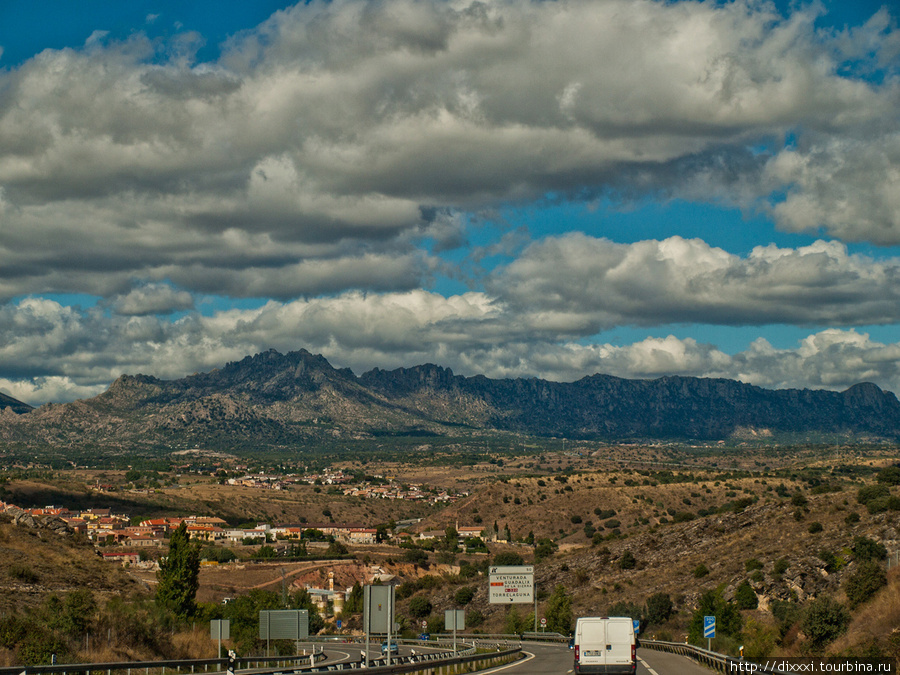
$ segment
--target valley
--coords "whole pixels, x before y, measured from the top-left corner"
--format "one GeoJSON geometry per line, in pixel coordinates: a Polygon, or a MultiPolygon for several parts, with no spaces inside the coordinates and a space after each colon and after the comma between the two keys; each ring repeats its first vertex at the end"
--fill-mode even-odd
{"type": "MultiPolygon", "coordinates": [[[[201,565],[197,600],[208,616],[236,598],[302,593],[328,599],[328,589],[349,595],[354,584],[396,583],[402,625],[414,634],[421,620],[440,633],[444,608],[465,607],[471,630],[490,633],[531,631],[534,618],[532,606],[503,607],[487,603],[486,566],[511,561],[534,565],[539,617],[557,616],[561,597],[570,616],[624,612],[645,618],[648,633],[664,639],[684,640],[698,609],[712,600],[733,608],[741,618],[737,632],[717,638],[718,650],[728,652],[743,641],[757,654],[797,655],[815,648],[848,654],[865,650],[894,655],[900,612],[894,605],[900,547],[897,449],[886,444],[724,448],[713,445],[600,446],[586,442],[535,442],[495,451],[468,447],[453,454],[419,439],[417,457],[374,450],[368,456],[355,450],[340,457],[307,457],[291,464],[284,458],[194,450],[156,457],[153,468],[105,466],[58,469],[38,458],[10,457],[0,473],[0,500],[19,508],[109,509],[135,528],[152,519],[219,519],[218,534],[207,528],[199,545],[209,560],[201,565]],[[854,609],[827,645],[814,645],[803,627],[804,613],[823,597],[854,609]],[[883,579],[861,603],[854,594],[852,578],[867,564],[859,547],[875,546],[883,579]],[[235,532],[261,533],[263,538],[235,539],[235,532]],[[660,601],[668,609],[662,614],[653,609],[660,601]]],[[[155,560],[166,552],[165,534],[155,545],[129,549],[127,538],[82,540],[83,551],[134,551],[142,562],[123,567],[94,554],[87,580],[104,576],[98,569],[116,569],[124,581],[108,584],[85,581],[100,608],[126,596],[139,604],[152,598],[156,583],[155,560]]],[[[36,548],[2,546],[0,563],[34,571],[34,575],[0,581],[10,606],[40,612],[47,595],[66,592],[45,582],[58,575],[46,566],[53,558],[36,548]]],[[[359,630],[359,617],[326,599],[321,606],[323,629],[359,630]]],[[[26,530],[10,522],[1,526],[7,542],[26,530]]],[[[59,548],[52,535],[41,535],[41,547],[59,548]]],[[[567,626],[565,616],[553,620],[554,628],[567,626]]],[[[140,652],[124,645],[119,657],[140,652]]],[[[198,646],[188,653],[207,653],[198,646]]]]}

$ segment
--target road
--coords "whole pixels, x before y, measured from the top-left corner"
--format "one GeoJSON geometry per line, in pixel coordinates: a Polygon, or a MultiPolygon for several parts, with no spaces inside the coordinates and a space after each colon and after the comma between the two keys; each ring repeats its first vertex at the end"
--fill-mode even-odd
{"type": "MultiPolygon", "coordinates": [[[[526,660],[482,672],[483,673],[501,673],[505,675],[565,675],[573,672],[573,653],[565,646],[530,644],[523,644],[523,651],[526,655],[526,660]]],[[[713,672],[686,658],[676,655],[648,649],[638,649],[637,675],[709,675],[713,672]]]]}

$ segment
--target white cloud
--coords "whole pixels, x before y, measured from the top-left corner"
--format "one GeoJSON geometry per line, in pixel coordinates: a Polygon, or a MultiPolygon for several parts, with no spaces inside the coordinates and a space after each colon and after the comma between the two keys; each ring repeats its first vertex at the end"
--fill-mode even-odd
{"type": "MultiPolygon", "coordinates": [[[[225,288],[240,295],[242,269],[357,259],[376,248],[386,263],[355,284],[385,289],[395,282],[391,259],[410,256],[429,210],[480,210],[555,194],[577,197],[613,193],[633,195],[656,191],[699,199],[770,205],[781,226],[795,230],[825,229],[836,236],[889,244],[900,242],[896,204],[898,165],[897,87],[890,76],[877,86],[847,68],[881,68],[899,40],[883,13],[864,29],[831,36],[814,31],[815,9],[803,9],[783,20],[764,4],[740,1],[726,4],[574,0],[562,3],[344,2],[298,4],[232,40],[219,63],[195,63],[192,54],[200,38],[186,33],[170,45],[171,60],[159,64],[156,47],[140,35],[118,44],[95,32],[83,50],[47,50],[17,68],[0,73],[6,104],[0,107],[0,183],[5,195],[0,247],[6,297],[45,291],[123,292],[133,281],[161,281],[153,269],[168,264],[236,276],[225,288]],[[748,151],[790,132],[798,135],[797,147],[773,157],[748,151]]],[[[277,274],[258,276],[276,292],[285,293],[277,274]]],[[[297,285],[290,294],[319,293],[322,287],[297,285]]]]}
{"type": "Polygon", "coordinates": [[[112,308],[119,314],[140,316],[152,314],[163,315],[185,310],[192,309],[194,305],[193,295],[185,291],[179,291],[166,284],[150,284],[133,289],[126,294],[113,299],[112,308]]]}
{"type": "Polygon", "coordinates": [[[5,374],[5,391],[34,405],[47,401],[50,393],[64,401],[96,392],[122,374],[145,373],[172,380],[271,348],[284,352],[302,347],[324,355],[337,367],[350,367],[358,374],[374,367],[393,368],[431,362],[452,368],[456,373],[494,377],[536,377],[569,382],[598,372],[632,378],[653,378],[669,374],[732,378],[771,388],[802,387],[843,389],[859,381],[872,381],[887,389],[900,392],[900,343],[884,344],[854,330],[827,329],[811,334],[793,349],[776,349],[761,338],[736,355],[690,338],[650,338],[624,346],[533,331],[530,318],[523,318],[480,292],[448,297],[422,291],[378,295],[357,293],[285,303],[270,302],[258,309],[225,311],[206,317],[193,313],[173,323],[151,316],[116,317],[89,309],[79,312],[47,300],[29,299],[3,309],[0,318],[0,364],[5,374]]]}
{"type": "Polygon", "coordinates": [[[529,318],[537,331],[546,325],[561,333],[589,335],[602,329],[624,324],[649,325],[692,322],[722,325],[763,325],[767,324],[830,325],[890,324],[900,321],[900,259],[877,261],[849,253],[841,243],[820,241],[797,249],[781,249],[775,246],[756,247],[745,259],[696,239],[688,240],[679,237],[622,244],[575,233],[534,243],[517,259],[497,272],[490,286],[494,294],[517,308],[517,313],[529,318]]]}

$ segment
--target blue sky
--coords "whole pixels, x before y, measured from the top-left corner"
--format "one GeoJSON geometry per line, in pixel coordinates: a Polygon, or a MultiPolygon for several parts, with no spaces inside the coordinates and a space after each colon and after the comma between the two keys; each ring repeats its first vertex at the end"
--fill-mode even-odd
{"type": "Polygon", "coordinates": [[[628,378],[679,375],[734,378],[762,386],[842,389],[863,380],[900,392],[900,42],[896,6],[874,2],[664,2],[620,0],[544,2],[345,1],[294,5],[282,2],[37,2],[0,3],[0,390],[35,405],[97,395],[123,372],[176,378],[267,349],[308,349],[356,372],[434,362],[464,374],[573,380],[600,371],[628,378]]]}

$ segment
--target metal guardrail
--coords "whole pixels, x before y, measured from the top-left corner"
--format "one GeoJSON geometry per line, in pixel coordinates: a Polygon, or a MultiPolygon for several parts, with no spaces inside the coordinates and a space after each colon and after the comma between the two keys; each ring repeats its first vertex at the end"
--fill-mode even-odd
{"type": "MultiPolygon", "coordinates": [[[[228,657],[223,659],[177,660],[146,662],[125,662],[82,664],[67,664],[6,667],[0,668],[0,675],[37,675],[50,674],[73,675],[122,675],[123,671],[129,675],[154,674],[171,675],[206,672],[225,672],[229,662],[228,657]]],[[[492,664],[517,658],[521,650],[516,648],[487,653],[477,654],[473,644],[466,649],[448,657],[449,652],[425,652],[409,656],[391,655],[391,665],[387,665],[385,656],[369,660],[369,667],[364,671],[373,675],[399,673],[414,673],[426,669],[431,673],[435,666],[461,664],[482,661],[492,664]]],[[[323,658],[320,653],[296,657],[244,657],[236,659],[235,670],[236,675],[252,675],[324,672],[363,669],[363,660],[316,665],[310,663],[311,656],[315,659],[323,658]],[[266,664],[278,664],[274,668],[266,664]]]]}
{"type": "MultiPolygon", "coordinates": [[[[684,656],[716,671],[724,673],[729,672],[733,673],[742,671],[738,664],[745,663],[740,659],[718,653],[685,643],[680,643],[640,639],[640,646],[646,648],[678,654],[684,656]]],[[[753,673],[780,675],[781,670],[766,669],[756,663],[753,673]]]]}
{"type": "MultiPolygon", "coordinates": [[[[119,662],[76,664],[37,665],[6,667],[0,667],[0,675],[30,675],[59,674],[63,675],[92,674],[96,675],[116,673],[130,675],[153,674],[172,675],[207,672],[225,672],[230,660],[226,657],[221,658],[183,660],[164,660],[149,662],[119,662]]],[[[301,656],[239,657],[236,661],[236,670],[245,670],[258,669],[268,664],[279,664],[278,668],[283,668],[293,664],[299,668],[304,661],[308,668],[311,655],[318,659],[324,658],[321,652],[301,656]]]]}

